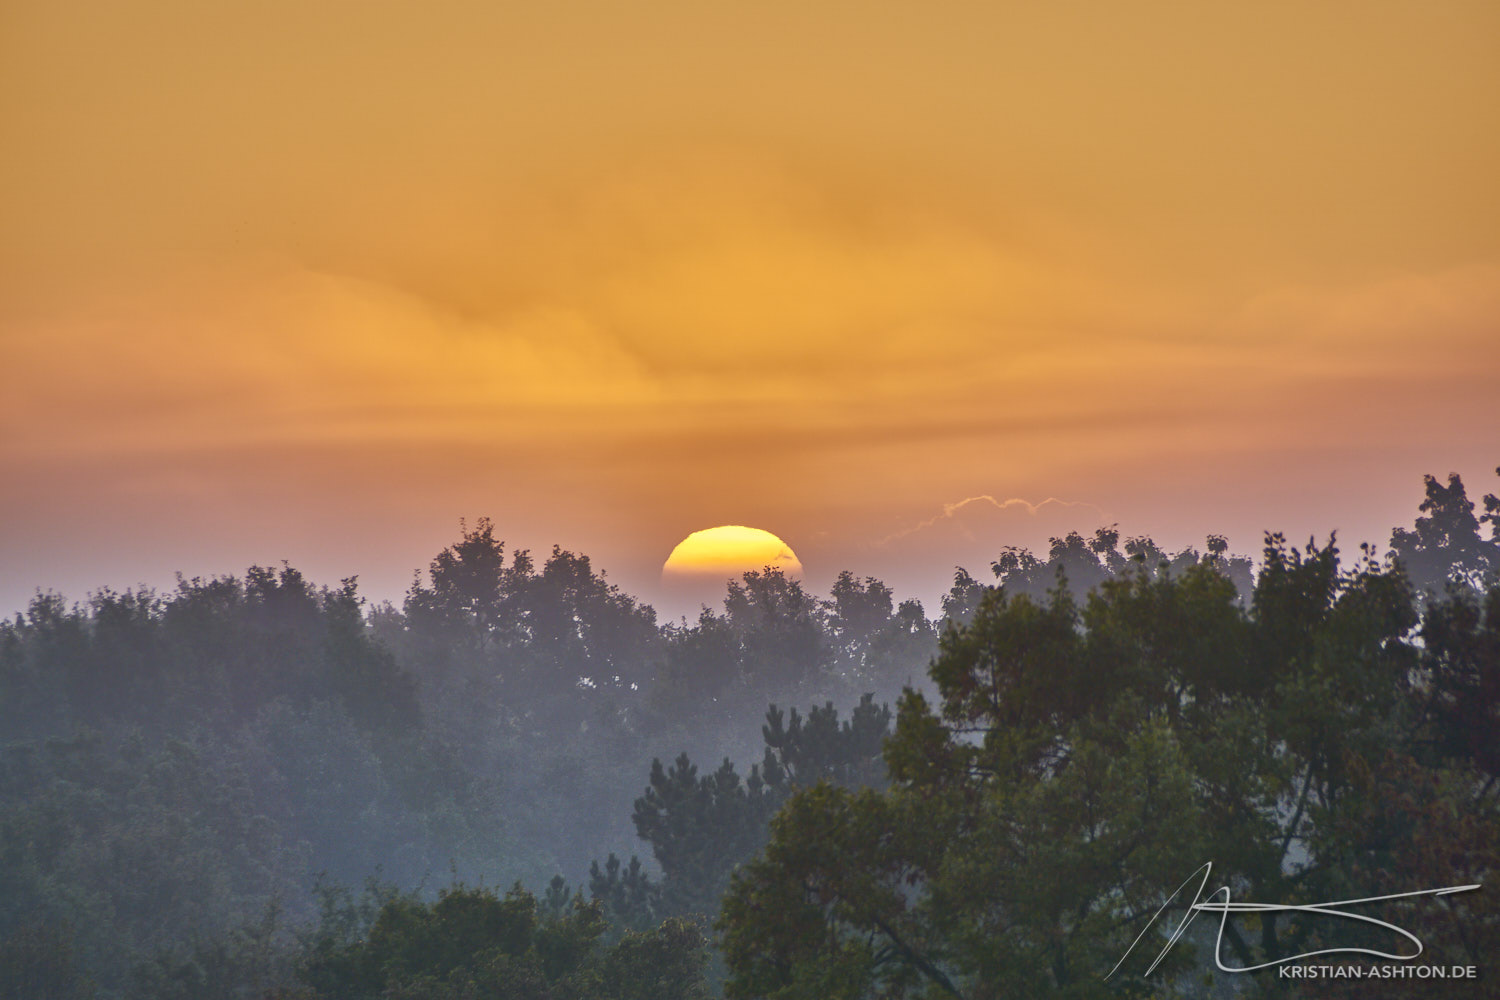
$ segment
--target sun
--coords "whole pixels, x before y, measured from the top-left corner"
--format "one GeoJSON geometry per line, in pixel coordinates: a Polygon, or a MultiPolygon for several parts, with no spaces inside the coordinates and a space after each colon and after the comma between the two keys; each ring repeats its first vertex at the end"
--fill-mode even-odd
{"type": "Polygon", "coordinates": [[[769,567],[782,570],[786,575],[801,578],[803,566],[789,545],[776,535],[766,530],[739,525],[726,525],[693,532],[673,549],[662,568],[662,583],[683,582],[722,582],[751,570],[761,570],[769,567]]]}

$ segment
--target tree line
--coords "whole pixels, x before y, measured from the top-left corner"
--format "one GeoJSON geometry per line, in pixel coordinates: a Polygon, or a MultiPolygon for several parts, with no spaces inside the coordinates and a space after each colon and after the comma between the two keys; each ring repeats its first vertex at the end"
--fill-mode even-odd
{"type": "MultiPolygon", "coordinates": [[[[1487,495],[1478,514],[1457,477],[1429,480],[1415,524],[1346,564],[1333,540],[1298,548],[1270,535],[1258,566],[1210,536],[1204,549],[1171,553],[1111,528],[1054,539],[1045,557],[1013,548],[997,556],[986,584],[960,568],[934,617],[878,580],[845,572],[821,599],[776,571],[746,573],[693,622],[665,623],[577,554],[508,552],[488,520],[464,527],[397,607],[364,603],[353,580],[317,587],[289,566],[215,579],[182,579],[171,593],[100,591],[79,604],[45,593],[0,627],[0,996],[639,997],[1111,996],[1193,991],[1204,948],[1181,942],[1149,983],[1133,967],[1103,978],[1162,898],[1205,860],[1244,899],[1322,900],[1479,880],[1495,869],[1500,719],[1500,500],[1487,495]]],[[[1483,892],[1411,918],[1432,954],[1475,963],[1495,954],[1497,913],[1483,892]]],[[[1226,947],[1245,965],[1361,937],[1311,921],[1268,918],[1228,933],[1226,947]]],[[[1290,988],[1266,975],[1238,979],[1270,994],[1290,988]]]]}

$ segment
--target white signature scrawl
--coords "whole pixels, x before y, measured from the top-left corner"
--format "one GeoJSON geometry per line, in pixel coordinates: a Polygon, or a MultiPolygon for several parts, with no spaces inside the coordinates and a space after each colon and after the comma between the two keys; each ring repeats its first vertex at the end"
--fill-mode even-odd
{"type": "Polygon", "coordinates": [[[1229,888],[1225,886],[1215,890],[1206,902],[1202,897],[1211,873],[1212,862],[1206,862],[1178,887],[1156,912],[1121,958],[1104,978],[1109,979],[1119,968],[1167,907],[1196,876],[1202,876],[1195,898],[1165,946],[1144,975],[1151,975],[1200,911],[1221,913],[1220,929],[1215,944],[1215,963],[1223,972],[1251,972],[1316,956],[1338,954],[1357,954],[1397,961],[1409,961],[1420,956],[1423,950],[1422,942],[1412,933],[1394,924],[1362,914],[1344,911],[1341,907],[1421,896],[1439,896],[1478,890],[1483,886],[1476,884],[1302,905],[1232,902],[1229,888]],[[1221,955],[1223,936],[1231,913],[1260,913],[1285,911],[1305,912],[1369,923],[1389,930],[1407,939],[1415,949],[1411,954],[1394,954],[1366,948],[1348,947],[1315,950],[1254,965],[1235,968],[1224,965],[1221,955]]]}

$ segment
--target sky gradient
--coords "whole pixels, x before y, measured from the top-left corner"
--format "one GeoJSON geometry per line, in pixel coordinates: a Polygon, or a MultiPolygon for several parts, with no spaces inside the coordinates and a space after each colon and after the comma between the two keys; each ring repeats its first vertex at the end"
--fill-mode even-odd
{"type": "Polygon", "coordinates": [[[1379,541],[1415,515],[1423,473],[1462,472],[1475,495],[1494,489],[1500,432],[1500,5],[1476,2],[1325,4],[656,4],[19,2],[0,7],[0,539],[0,613],[21,608],[34,589],[156,584],[287,560],[321,582],[357,574],[367,594],[395,599],[465,518],[489,516],[512,546],[585,551],[616,580],[649,599],[666,555],[690,532],[722,523],[764,527],[788,541],[818,588],[845,567],[931,600],[958,561],[980,570],[1003,547],[1108,522],[1176,548],[1218,531],[1252,554],[1265,528],[1379,541]]]}

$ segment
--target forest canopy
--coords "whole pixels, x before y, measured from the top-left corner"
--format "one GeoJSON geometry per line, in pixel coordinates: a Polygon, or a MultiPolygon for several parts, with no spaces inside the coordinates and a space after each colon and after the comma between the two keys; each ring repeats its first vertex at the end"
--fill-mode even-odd
{"type": "MultiPolygon", "coordinates": [[[[485,519],[436,556],[400,606],[366,603],[353,579],[319,586],[289,566],[180,582],[171,592],[101,590],[76,603],[44,593],[0,626],[0,996],[98,997],[921,997],[1201,995],[1209,987],[1283,995],[1301,988],[1267,972],[1214,979],[1212,941],[1194,931],[1145,979],[1187,901],[1169,896],[1204,861],[1237,898],[1292,904],[1489,882],[1500,856],[1500,498],[1472,502],[1458,476],[1428,480],[1414,524],[1350,559],[1332,537],[1299,547],[1272,533],[1257,560],[1230,553],[1222,537],[1177,553],[1108,528],[1056,538],[1045,555],[1014,549],[992,556],[987,581],[962,568],[931,611],[873,578],[842,572],[824,597],[771,568],[728,581],[722,606],[674,624],[616,586],[581,553],[510,551],[485,519]],[[1141,932],[1147,938],[1117,975],[1105,977],[1141,932]]],[[[1500,916],[1488,888],[1401,911],[1434,964],[1491,966],[1500,940],[1500,916]]],[[[1296,916],[1231,923],[1223,957],[1240,966],[1374,940],[1358,929],[1296,916]]]]}

